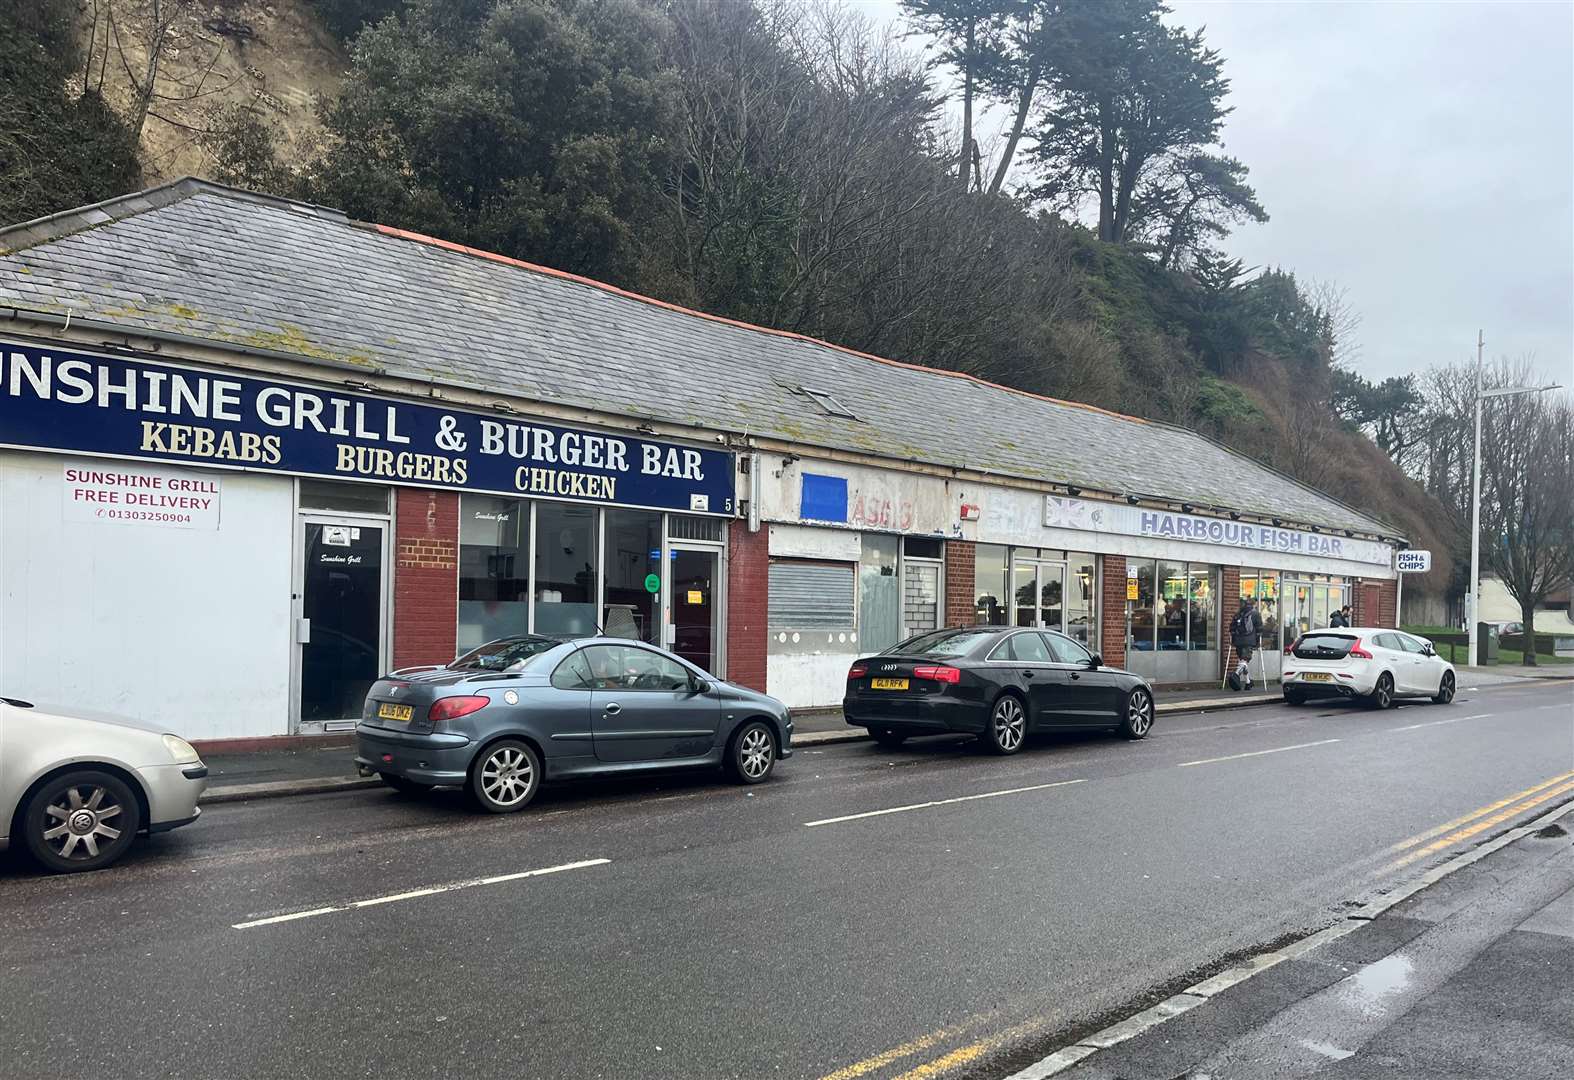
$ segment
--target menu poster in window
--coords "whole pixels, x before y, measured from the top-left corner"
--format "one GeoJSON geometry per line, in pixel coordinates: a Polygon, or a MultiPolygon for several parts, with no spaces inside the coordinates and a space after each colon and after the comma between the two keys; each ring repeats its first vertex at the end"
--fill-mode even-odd
{"type": "Polygon", "coordinates": [[[65,521],[106,522],[173,528],[216,530],[220,522],[221,480],[216,474],[202,474],[122,462],[67,462],[62,467],[62,512],[65,521]]]}

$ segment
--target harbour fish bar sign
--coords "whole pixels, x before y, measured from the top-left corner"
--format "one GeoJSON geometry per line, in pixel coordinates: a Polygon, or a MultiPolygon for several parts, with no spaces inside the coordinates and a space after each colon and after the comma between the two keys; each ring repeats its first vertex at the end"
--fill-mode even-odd
{"type": "Polygon", "coordinates": [[[528,496],[731,516],[735,508],[733,455],[727,452],[428,405],[127,356],[107,356],[28,344],[0,342],[0,445],[21,448],[528,496]]]}

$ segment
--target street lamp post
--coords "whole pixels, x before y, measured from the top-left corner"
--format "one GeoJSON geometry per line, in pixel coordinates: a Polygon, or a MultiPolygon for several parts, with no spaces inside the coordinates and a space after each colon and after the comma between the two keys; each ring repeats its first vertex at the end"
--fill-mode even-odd
{"type": "Polygon", "coordinates": [[[1556,383],[1545,386],[1510,386],[1481,390],[1481,351],[1484,345],[1484,338],[1478,330],[1478,363],[1476,371],[1474,421],[1473,489],[1471,523],[1471,561],[1469,591],[1467,595],[1467,627],[1468,635],[1467,666],[1475,667],[1478,659],[1479,558],[1479,526],[1481,493],[1481,445],[1482,403],[1484,399],[1542,392],[1560,388],[1556,383]]]}

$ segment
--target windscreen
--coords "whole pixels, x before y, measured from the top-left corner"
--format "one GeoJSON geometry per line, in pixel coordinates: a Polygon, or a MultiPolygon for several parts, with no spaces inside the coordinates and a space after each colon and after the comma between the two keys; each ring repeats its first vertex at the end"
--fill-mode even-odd
{"type": "Polygon", "coordinates": [[[998,637],[994,631],[969,629],[948,629],[912,638],[898,645],[890,651],[889,655],[915,656],[932,658],[960,656],[971,651],[979,642],[998,637]]]}
{"type": "Polygon", "coordinates": [[[1327,633],[1313,633],[1304,636],[1295,644],[1294,655],[1303,659],[1341,659],[1347,656],[1356,639],[1350,636],[1327,633]]]}
{"type": "Polygon", "coordinates": [[[500,639],[484,644],[453,661],[448,667],[455,670],[515,671],[524,669],[531,659],[560,644],[558,639],[536,636],[526,636],[500,639]]]}

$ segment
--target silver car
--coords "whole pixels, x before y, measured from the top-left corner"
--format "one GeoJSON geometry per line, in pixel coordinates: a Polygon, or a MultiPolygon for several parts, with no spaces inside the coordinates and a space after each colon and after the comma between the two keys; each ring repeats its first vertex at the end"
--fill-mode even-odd
{"type": "Polygon", "coordinates": [[[13,842],[20,844],[47,870],[66,873],[102,869],[122,857],[138,832],[161,832],[189,823],[199,816],[198,799],[206,787],[208,771],[193,746],[177,736],[126,717],[43,705],[8,697],[0,699],[0,851],[13,842]]]}

